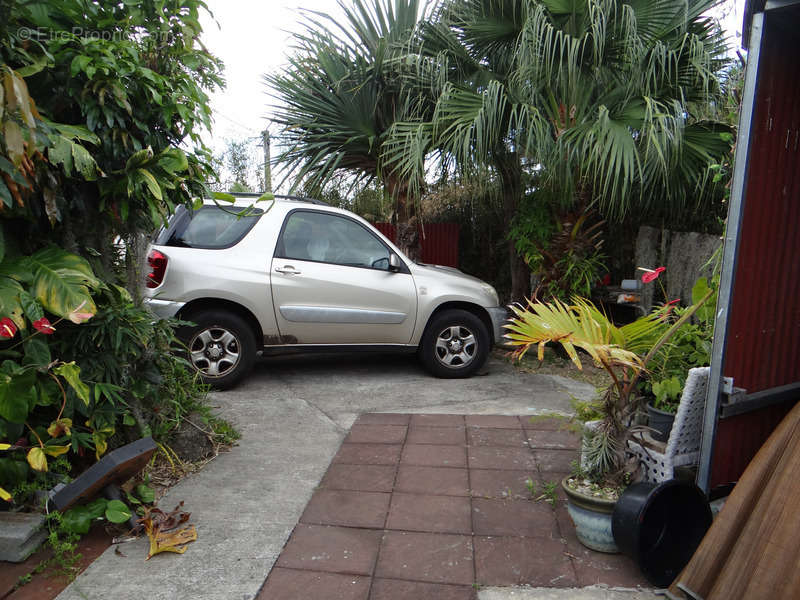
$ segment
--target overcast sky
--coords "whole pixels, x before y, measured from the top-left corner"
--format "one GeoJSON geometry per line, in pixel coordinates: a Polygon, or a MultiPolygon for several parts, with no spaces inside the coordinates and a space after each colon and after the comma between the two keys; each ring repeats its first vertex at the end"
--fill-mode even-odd
{"type": "MultiPolygon", "coordinates": [[[[290,52],[291,32],[301,31],[301,9],[317,10],[335,15],[341,15],[336,0],[302,0],[295,2],[288,0],[206,0],[214,19],[205,13],[201,19],[204,31],[202,40],[207,49],[224,61],[227,88],[211,97],[215,120],[212,145],[215,152],[221,152],[224,147],[224,139],[256,138],[268,124],[270,99],[263,81],[263,74],[277,71],[285,62],[285,58],[290,52]]],[[[722,24],[731,35],[740,35],[744,0],[728,0],[722,10],[728,16],[722,24]]]]}

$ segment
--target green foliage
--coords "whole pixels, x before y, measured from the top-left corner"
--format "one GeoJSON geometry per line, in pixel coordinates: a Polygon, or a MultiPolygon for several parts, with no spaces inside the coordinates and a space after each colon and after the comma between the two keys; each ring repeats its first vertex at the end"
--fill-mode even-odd
{"type": "Polygon", "coordinates": [[[577,295],[590,296],[597,282],[607,270],[604,264],[602,229],[604,223],[592,209],[586,209],[554,213],[551,204],[533,194],[532,201],[522,204],[535,207],[524,212],[520,211],[515,219],[510,235],[515,241],[518,252],[525,257],[525,261],[539,281],[535,296],[544,299],[558,299],[564,302],[577,295]]]}
{"type": "MultiPolygon", "coordinates": [[[[221,85],[220,63],[199,44],[201,0],[167,0],[114,3],[29,0],[0,6],[0,360],[0,480],[19,504],[30,502],[35,488],[46,489],[67,473],[53,472],[59,464],[78,471],[132,434],[126,429],[139,422],[139,435],[150,427],[163,436],[191,403],[199,403],[205,392],[179,359],[169,354],[176,342],[169,323],[152,321],[117,285],[121,271],[114,238],[120,236],[133,243],[165,220],[175,206],[207,193],[204,181],[212,179],[208,150],[201,145],[200,130],[210,126],[208,92],[221,85]]],[[[129,267],[136,262],[132,243],[127,245],[129,267]]],[[[0,487],[0,498],[9,499],[10,494],[0,487]]]]}
{"type": "Polygon", "coordinates": [[[354,185],[376,177],[383,178],[389,197],[404,196],[403,185],[391,172],[393,167],[384,159],[383,146],[392,123],[407,118],[415,112],[415,102],[402,92],[402,67],[396,59],[411,36],[418,19],[421,5],[417,0],[353,0],[351,4],[341,4],[345,19],[337,19],[329,15],[308,12],[304,32],[295,35],[296,52],[289,60],[289,66],[279,73],[266,76],[266,81],[278,103],[273,121],[283,128],[284,149],[275,161],[285,164],[287,176],[294,178],[293,189],[305,184],[321,190],[337,176],[346,173],[354,185]]]}
{"type": "Polygon", "coordinates": [[[98,313],[91,321],[78,327],[65,327],[60,342],[60,350],[79,365],[87,380],[91,382],[92,410],[90,418],[98,429],[119,427],[127,416],[133,416],[142,435],[152,435],[158,440],[164,441],[169,432],[176,427],[182,418],[204,399],[207,389],[179,353],[181,348],[173,329],[181,323],[173,320],[154,320],[149,312],[135,306],[129,294],[122,288],[111,286],[100,296],[98,313]]]}
{"type": "Polygon", "coordinates": [[[79,562],[82,556],[77,551],[77,543],[81,535],[71,530],[60,512],[54,511],[48,514],[47,521],[47,526],[49,530],[47,545],[53,550],[53,556],[39,565],[35,572],[40,572],[49,567],[54,568],[57,575],[64,575],[70,582],[76,577],[79,571],[79,562]]]}
{"type": "MultiPolygon", "coordinates": [[[[514,356],[521,357],[534,345],[538,347],[538,357],[542,360],[545,344],[556,342],[561,345],[580,370],[582,365],[577,349],[584,350],[609,376],[609,386],[602,400],[601,418],[595,427],[586,429],[584,436],[585,469],[592,481],[620,485],[628,480],[631,472],[625,454],[628,439],[636,430],[632,420],[640,404],[634,392],[638,380],[654,359],[695,314],[699,314],[714,292],[704,281],[696,286],[699,298],[673,322],[668,317],[673,306],[667,305],[622,327],[617,327],[589,301],[576,297],[570,306],[556,300],[551,303],[529,301],[527,307],[511,306],[515,316],[504,326],[509,330],[506,337],[511,345],[517,346],[514,356]]],[[[714,314],[711,310],[702,311],[704,315],[714,314]]]]}
{"type": "MultiPolygon", "coordinates": [[[[714,290],[708,301],[696,311],[693,321],[684,324],[653,358],[647,379],[641,384],[643,393],[651,392],[655,399],[652,404],[657,408],[667,412],[676,412],[689,369],[710,365],[713,337],[714,318],[717,298],[714,290]]],[[[692,299],[694,304],[710,291],[706,278],[700,277],[692,288],[692,299]]],[[[675,309],[675,315],[679,318],[689,310],[681,307],[675,309]]]]}
{"type": "Polygon", "coordinates": [[[526,167],[537,174],[537,187],[563,206],[595,204],[606,218],[619,220],[632,210],[672,217],[692,210],[708,180],[708,167],[731,152],[731,142],[719,136],[731,130],[713,111],[721,96],[719,78],[727,62],[724,38],[717,24],[702,15],[714,1],[661,0],[657,3],[596,0],[569,3],[534,1],[514,5],[500,0],[481,2],[445,0],[419,30],[419,43],[405,60],[415,66],[416,87],[430,90],[436,106],[429,121],[396,123],[386,144],[386,157],[413,183],[425,169],[427,155],[436,152],[468,174],[491,168],[505,193],[522,198],[521,176],[514,172],[526,167]]]}
{"type": "Polygon", "coordinates": [[[201,0],[161,0],[156,3],[88,3],[77,0],[56,3],[33,0],[11,4],[0,21],[0,68],[11,95],[6,94],[0,132],[0,196],[8,209],[3,218],[23,219],[19,238],[29,243],[50,237],[68,243],[78,237],[94,248],[108,248],[115,233],[129,233],[161,223],[174,206],[204,192],[204,180],[212,178],[208,151],[202,146],[187,154],[181,147],[186,140],[200,145],[200,128],[211,126],[207,92],[221,85],[220,63],[196,42],[200,32],[199,11],[206,7],[201,0]]]}
{"type": "Polygon", "coordinates": [[[655,398],[653,406],[658,409],[670,412],[675,412],[679,401],[684,383],[676,376],[672,376],[652,383],[652,391],[655,398]]]}

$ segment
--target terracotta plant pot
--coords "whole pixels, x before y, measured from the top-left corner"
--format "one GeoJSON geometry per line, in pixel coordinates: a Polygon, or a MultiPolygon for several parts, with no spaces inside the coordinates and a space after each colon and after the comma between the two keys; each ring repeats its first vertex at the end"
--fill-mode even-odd
{"type": "Polygon", "coordinates": [[[612,515],[617,501],[584,494],[573,489],[566,483],[571,477],[567,477],[562,480],[562,486],[568,500],[567,508],[576,530],[576,535],[581,543],[592,550],[608,553],[618,553],[619,549],[615,543],[612,531],[612,515]]]}

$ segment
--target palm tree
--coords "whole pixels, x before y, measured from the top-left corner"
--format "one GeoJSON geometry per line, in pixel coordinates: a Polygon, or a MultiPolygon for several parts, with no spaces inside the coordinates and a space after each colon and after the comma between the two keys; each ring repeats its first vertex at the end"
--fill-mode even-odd
{"type": "Polygon", "coordinates": [[[583,350],[609,377],[609,385],[603,395],[599,409],[602,416],[599,428],[587,438],[587,472],[592,481],[621,484],[636,466],[627,461],[627,443],[641,428],[633,425],[633,418],[640,404],[635,387],[650,362],[671,338],[716,292],[707,286],[694,304],[689,307],[674,321],[670,320],[671,305],[665,305],[627,325],[618,328],[588,300],[578,297],[569,305],[556,300],[552,303],[528,301],[527,306],[511,305],[515,316],[506,324],[506,337],[510,344],[517,347],[514,356],[520,358],[535,345],[538,349],[538,360],[543,360],[545,345],[556,343],[562,346],[578,369],[583,369],[577,349],[583,350]]]}
{"type": "Polygon", "coordinates": [[[408,198],[408,185],[396,176],[384,157],[383,144],[391,125],[400,119],[413,119],[414,103],[403,92],[396,62],[391,60],[410,38],[420,14],[420,0],[353,0],[350,6],[340,0],[339,5],[346,16],[343,24],[327,14],[309,12],[304,33],[294,36],[298,46],[286,69],[265,79],[278,103],[273,121],[283,127],[284,150],[276,157],[276,162],[285,165],[287,176],[295,179],[292,188],[321,188],[344,173],[349,175],[353,184],[378,177],[383,183],[385,192],[396,201],[398,222],[407,224],[414,214],[414,202],[408,198]]]}
{"type": "MultiPolygon", "coordinates": [[[[509,226],[525,190],[525,173],[536,174],[536,194],[567,206],[598,206],[606,219],[620,219],[631,209],[680,211],[702,188],[709,165],[729,150],[729,143],[720,136],[722,125],[692,119],[698,108],[714,102],[719,91],[717,75],[725,63],[723,38],[715,23],[701,15],[715,0],[441,0],[432,19],[421,26],[416,54],[416,86],[435,90],[436,102],[432,118],[425,122],[400,122],[393,125],[391,138],[384,145],[385,159],[412,184],[421,180],[420,168],[433,152],[443,164],[454,163],[463,176],[490,171],[503,199],[509,226]]],[[[527,277],[512,243],[508,244],[512,263],[512,301],[527,295],[527,277]]]]}

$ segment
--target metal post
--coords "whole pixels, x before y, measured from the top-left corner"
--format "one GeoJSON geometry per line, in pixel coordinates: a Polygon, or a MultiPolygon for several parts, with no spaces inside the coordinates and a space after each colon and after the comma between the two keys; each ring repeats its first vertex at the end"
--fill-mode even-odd
{"type": "Polygon", "coordinates": [[[270,150],[270,137],[269,130],[265,129],[262,133],[262,139],[264,151],[264,192],[272,192],[271,177],[271,168],[270,163],[271,159],[270,150]]]}
{"type": "Polygon", "coordinates": [[[718,416],[726,344],[728,332],[728,319],[735,274],[739,234],[745,201],[744,192],[746,183],[751,130],[752,126],[764,17],[762,12],[753,15],[745,79],[745,84],[739,123],[739,132],[734,162],[729,209],[725,232],[722,267],[715,323],[710,373],[705,406],[697,485],[707,493],[710,487],[711,469],[718,416]]]}

